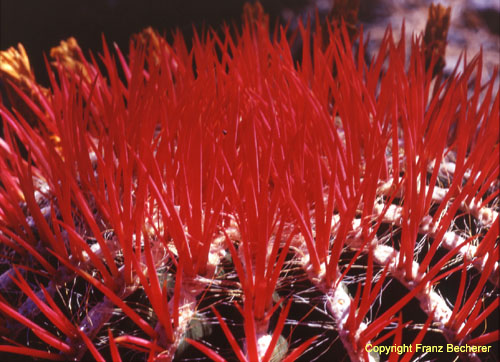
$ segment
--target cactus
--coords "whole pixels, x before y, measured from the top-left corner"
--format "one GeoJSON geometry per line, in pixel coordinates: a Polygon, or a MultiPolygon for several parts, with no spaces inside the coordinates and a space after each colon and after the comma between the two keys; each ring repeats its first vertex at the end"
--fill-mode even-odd
{"type": "Polygon", "coordinates": [[[5,356],[52,360],[137,360],[180,361],[195,358],[249,361],[344,360],[361,361],[460,358],[464,360],[497,360],[499,285],[499,93],[494,80],[481,84],[481,54],[463,64],[463,70],[435,78],[435,61],[420,37],[414,37],[408,57],[404,36],[396,43],[389,28],[377,55],[367,61],[362,35],[349,32],[345,24],[312,31],[310,25],[298,25],[303,48],[298,63],[291,53],[285,29],[278,29],[270,37],[269,20],[258,5],[247,7],[241,30],[209,31],[193,38],[191,50],[178,33],[171,44],[150,28],[131,40],[128,56],[116,47],[112,52],[104,39],[101,57],[85,56],[73,38],[51,51],[53,62],[46,67],[52,84],[46,89],[36,83],[23,47],[2,52],[1,72],[14,106],[0,105],[4,133],[0,141],[1,351],[5,356]]]}

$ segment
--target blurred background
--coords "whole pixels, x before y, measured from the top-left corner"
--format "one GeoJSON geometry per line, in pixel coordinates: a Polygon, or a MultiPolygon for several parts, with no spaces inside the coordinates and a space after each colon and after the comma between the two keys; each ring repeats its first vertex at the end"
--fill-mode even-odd
{"type": "MultiPolygon", "coordinates": [[[[47,84],[43,54],[47,54],[62,40],[74,35],[85,54],[89,49],[98,52],[102,49],[101,33],[105,35],[108,42],[116,42],[121,48],[126,50],[130,36],[150,25],[168,36],[176,27],[183,32],[187,39],[191,38],[193,26],[200,29],[204,26],[216,27],[222,23],[238,23],[241,17],[244,0],[87,0],[83,1],[69,0],[0,0],[0,51],[20,43],[25,46],[39,82],[47,84]]],[[[442,0],[433,2],[453,7],[447,54],[448,69],[454,66],[462,50],[467,49],[470,54],[474,54],[482,47],[485,54],[485,65],[489,74],[500,61],[500,0],[442,0]]],[[[398,37],[403,17],[406,21],[408,38],[412,31],[419,32],[423,31],[427,17],[427,9],[432,0],[360,0],[359,20],[373,41],[371,49],[375,50],[387,26],[391,24],[398,37]]],[[[320,15],[324,17],[333,8],[334,0],[261,0],[262,5],[275,21],[296,23],[297,19],[313,14],[316,6],[320,15]]]]}

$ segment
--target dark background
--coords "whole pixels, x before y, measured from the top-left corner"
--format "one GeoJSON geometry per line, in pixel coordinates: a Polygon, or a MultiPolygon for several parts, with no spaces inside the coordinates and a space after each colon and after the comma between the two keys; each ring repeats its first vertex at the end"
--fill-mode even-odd
{"type": "MultiPolygon", "coordinates": [[[[245,0],[147,0],[143,1],[129,0],[0,0],[1,7],[0,28],[0,49],[4,50],[21,42],[25,47],[38,80],[42,83],[46,83],[43,54],[49,55],[50,49],[69,37],[74,35],[85,54],[89,49],[99,52],[102,48],[101,34],[105,35],[108,44],[112,41],[117,43],[121,49],[126,49],[131,35],[138,32],[146,27],[151,26],[168,36],[178,27],[188,39],[192,37],[193,27],[200,29],[204,26],[216,27],[223,23],[239,23],[245,0]]],[[[271,17],[276,19],[285,7],[298,11],[313,0],[263,0],[262,4],[271,17]]]]}
{"type": "MultiPolygon", "coordinates": [[[[46,85],[47,81],[43,53],[48,54],[51,48],[58,45],[60,41],[74,36],[85,53],[90,49],[96,53],[102,50],[101,34],[105,35],[109,45],[114,41],[126,53],[130,36],[150,25],[168,37],[176,28],[183,32],[187,41],[191,39],[194,27],[200,29],[204,26],[218,27],[222,22],[239,24],[245,0],[0,0],[0,51],[20,43],[24,45],[39,82],[46,85]]],[[[447,56],[450,55],[450,66],[454,65],[458,53],[468,48],[472,55],[479,50],[479,45],[483,46],[486,73],[491,73],[492,68],[499,64],[500,28],[500,0],[449,0],[445,2],[451,4],[453,17],[449,35],[447,56]]],[[[422,20],[417,24],[411,20],[427,18],[427,6],[434,0],[404,1],[380,0],[360,0],[359,19],[365,30],[372,33],[371,39],[381,38],[386,26],[391,24],[397,31],[404,17],[410,33],[419,25],[422,31],[422,20]]],[[[260,0],[265,10],[270,16],[272,21],[285,21],[314,13],[315,5],[320,8],[320,16],[328,13],[335,0],[260,0]]]]}

